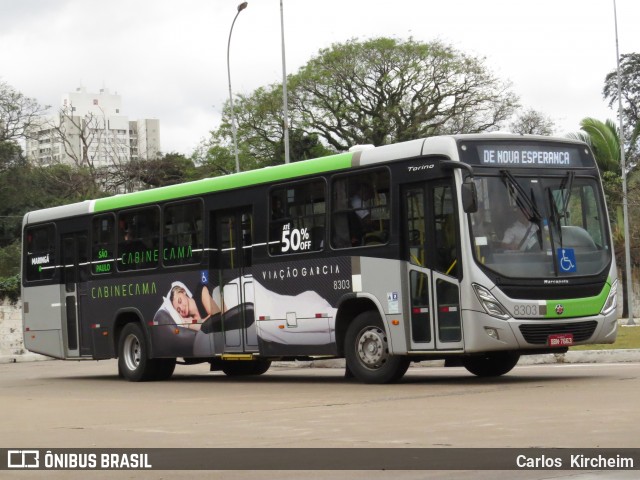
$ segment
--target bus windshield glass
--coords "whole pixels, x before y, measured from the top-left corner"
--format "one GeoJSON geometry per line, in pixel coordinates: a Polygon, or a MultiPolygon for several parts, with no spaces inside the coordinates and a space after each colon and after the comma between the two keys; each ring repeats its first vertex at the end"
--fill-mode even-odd
{"type": "Polygon", "coordinates": [[[491,175],[477,175],[474,180],[477,186],[479,209],[470,216],[472,243],[476,261],[488,269],[502,276],[513,278],[538,278],[584,276],[599,274],[610,264],[611,252],[605,220],[604,206],[599,193],[599,185],[596,178],[576,175],[574,171],[554,176],[527,175],[501,170],[491,175]]]}

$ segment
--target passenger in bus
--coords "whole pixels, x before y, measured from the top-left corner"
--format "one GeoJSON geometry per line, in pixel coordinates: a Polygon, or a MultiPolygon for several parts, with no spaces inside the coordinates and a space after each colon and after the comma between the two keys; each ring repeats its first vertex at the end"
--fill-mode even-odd
{"type": "Polygon", "coordinates": [[[362,181],[358,186],[355,194],[351,196],[350,202],[351,208],[353,208],[356,214],[363,223],[371,223],[370,215],[371,201],[373,198],[373,191],[371,185],[362,181]]]}
{"type": "Polygon", "coordinates": [[[362,182],[359,183],[355,193],[351,197],[349,202],[354,214],[349,217],[349,228],[351,235],[351,242],[352,246],[362,245],[366,234],[372,231],[371,204],[373,197],[373,190],[370,184],[362,182]]]}
{"type": "Polygon", "coordinates": [[[169,296],[169,300],[176,311],[185,321],[183,326],[190,329],[199,330],[202,323],[212,316],[220,312],[220,308],[213,300],[211,293],[206,285],[199,283],[193,295],[183,283],[179,282],[173,282],[169,296]]]}
{"type": "Polygon", "coordinates": [[[277,220],[285,217],[283,206],[282,208],[282,202],[280,197],[276,196],[275,196],[273,197],[272,198],[272,204],[271,219],[273,220],[277,220]]]}

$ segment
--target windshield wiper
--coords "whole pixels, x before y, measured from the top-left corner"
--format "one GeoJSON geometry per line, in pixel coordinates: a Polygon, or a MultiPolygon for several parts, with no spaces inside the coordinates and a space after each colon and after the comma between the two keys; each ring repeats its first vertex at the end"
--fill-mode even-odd
{"type": "Polygon", "coordinates": [[[547,188],[546,190],[549,198],[548,199],[550,207],[550,219],[551,223],[555,228],[558,233],[558,237],[561,249],[563,244],[562,235],[561,216],[557,208],[556,201],[551,188],[547,188]]]}
{"type": "Polygon", "coordinates": [[[517,194],[515,199],[518,206],[528,219],[528,220],[539,224],[542,218],[534,202],[528,197],[526,192],[509,171],[505,170],[501,170],[501,174],[504,182],[508,184],[517,194]]]}
{"type": "Polygon", "coordinates": [[[573,182],[575,175],[575,171],[569,171],[562,181],[560,185],[560,191],[566,188],[565,193],[561,195],[563,195],[563,205],[562,210],[560,213],[561,218],[566,218],[567,211],[569,206],[569,202],[571,195],[571,191],[573,182]]]}

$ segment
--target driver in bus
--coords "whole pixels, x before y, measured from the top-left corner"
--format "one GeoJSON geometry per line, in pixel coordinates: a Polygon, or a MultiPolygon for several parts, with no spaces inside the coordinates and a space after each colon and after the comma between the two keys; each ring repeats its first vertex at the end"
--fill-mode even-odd
{"type": "Polygon", "coordinates": [[[501,242],[504,249],[511,250],[523,250],[531,248],[534,244],[536,238],[534,234],[537,230],[537,226],[526,219],[524,213],[518,208],[512,207],[505,218],[510,218],[514,221],[505,229],[501,242]]]}

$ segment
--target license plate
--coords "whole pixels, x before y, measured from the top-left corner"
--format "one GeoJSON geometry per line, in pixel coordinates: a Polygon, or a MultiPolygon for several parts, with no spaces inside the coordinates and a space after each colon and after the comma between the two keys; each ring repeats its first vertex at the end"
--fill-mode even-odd
{"type": "Polygon", "coordinates": [[[554,334],[548,336],[548,345],[552,347],[560,347],[569,346],[573,345],[573,334],[554,334]]]}

